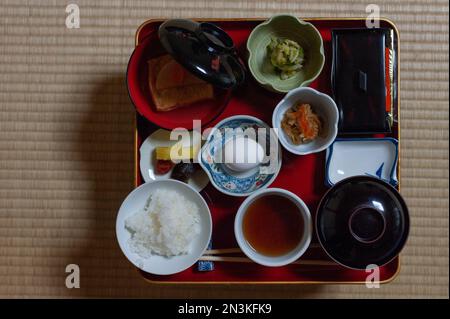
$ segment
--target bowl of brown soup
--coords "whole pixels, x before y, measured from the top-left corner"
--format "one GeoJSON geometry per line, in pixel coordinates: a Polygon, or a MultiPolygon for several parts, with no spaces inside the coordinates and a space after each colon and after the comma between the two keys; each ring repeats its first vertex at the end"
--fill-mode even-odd
{"type": "Polygon", "coordinates": [[[242,203],[236,215],[234,227],[235,236],[239,246],[246,256],[258,264],[271,267],[283,266],[292,263],[301,257],[307,249],[311,241],[312,233],[312,221],[310,212],[306,204],[295,194],[286,190],[277,188],[268,188],[255,192],[242,203]]]}

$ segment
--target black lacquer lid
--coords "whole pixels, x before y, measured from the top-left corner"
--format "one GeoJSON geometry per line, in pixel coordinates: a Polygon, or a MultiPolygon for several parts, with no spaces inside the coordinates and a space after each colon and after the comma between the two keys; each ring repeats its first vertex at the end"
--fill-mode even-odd
{"type": "Polygon", "coordinates": [[[227,33],[214,24],[205,22],[199,23],[191,20],[181,19],[171,19],[162,23],[159,29],[159,37],[162,44],[166,51],[179,63],[196,76],[218,87],[226,89],[233,88],[245,81],[245,67],[238,57],[234,45],[233,41],[227,33]]]}

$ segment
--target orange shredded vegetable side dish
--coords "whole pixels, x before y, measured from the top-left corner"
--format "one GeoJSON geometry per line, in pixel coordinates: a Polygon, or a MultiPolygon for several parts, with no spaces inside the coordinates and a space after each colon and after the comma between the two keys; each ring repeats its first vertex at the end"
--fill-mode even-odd
{"type": "Polygon", "coordinates": [[[281,126],[283,130],[290,138],[293,144],[297,144],[295,145],[306,143],[312,141],[317,138],[321,130],[322,124],[320,119],[318,115],[314,113],[312,109],[310,104],[297,104],[290,109],[286,112],[281,123],[281,126]]]}

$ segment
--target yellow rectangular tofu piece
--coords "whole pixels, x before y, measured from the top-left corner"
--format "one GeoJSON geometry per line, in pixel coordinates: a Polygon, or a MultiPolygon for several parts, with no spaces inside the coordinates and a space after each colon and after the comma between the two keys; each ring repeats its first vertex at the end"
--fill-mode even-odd
{"type": "Polygon", "coordinates": [[[192,159],[197,156],[199,150],[199,146],[195,145],[190,147],[183,147],[178,143],[170,147],[156,147],[156,160],[170,160],[174,161],[183,160],[187,160],[192,159]]]}

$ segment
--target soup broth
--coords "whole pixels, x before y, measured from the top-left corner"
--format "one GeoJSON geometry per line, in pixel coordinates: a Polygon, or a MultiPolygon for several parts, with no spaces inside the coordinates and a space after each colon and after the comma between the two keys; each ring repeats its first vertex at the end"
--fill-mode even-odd
{"type": "Polygon", "coordinates": [[[304,223],[303,218],[296,204],[289,199],[279,195],[267,195],[256,199],[248,208],[243,218],[243,234],[249,245],[257,252],[264,255],[272,257],[281,256],[286,254],[295,249],[302,239],[304,231],[304,223]]]}

